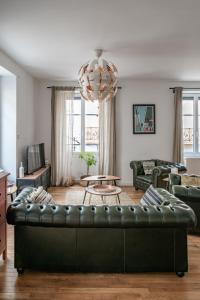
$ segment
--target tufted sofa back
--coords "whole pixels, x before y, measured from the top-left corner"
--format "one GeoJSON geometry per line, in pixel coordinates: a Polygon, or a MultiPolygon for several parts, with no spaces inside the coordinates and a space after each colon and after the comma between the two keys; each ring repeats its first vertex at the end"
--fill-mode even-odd
{"type": "Polygon", "coordinates": [[[174,196],[162,189],[158,189],[158,191],[170,204],[167,206],[144,206],[140,205],[124,206],[85,206],[81,205],[77,206],[69,205],[43,205],[25,202],[27,197],[33,189],[29,187],[24,189],[15,200],[14,203],[9,206],[7,212],[7,223],[15,225],[23,225],[53,227],[92,227],[96,228],[100,227],[121,228],[148,227],[193,227],[196,221],[195,215],[192,209],[174,196]]]}

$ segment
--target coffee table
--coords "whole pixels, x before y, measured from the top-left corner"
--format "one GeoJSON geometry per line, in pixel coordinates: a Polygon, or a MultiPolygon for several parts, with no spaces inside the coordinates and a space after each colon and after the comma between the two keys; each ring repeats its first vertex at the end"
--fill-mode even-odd
{"type": "MultiPolygon", "coordinates": [[[[105,203],[104,202],[104,197],[108,196],[112,196],[116,195],[118,200],[118,204],[120,204],[120,200],[119,195],[122,191],[122,189],[120,187],[114,186],[115,187],[115,191],[107,193],[105,192],[98,192],[94,189],[95,185],[91,185],[91,186],[86,187],[86,193],[90,193],[90,195],[97,195],[101,196],[101,197],[103,204],[107,204],[105,203]]],[[[90,203],[91,198],[90,196],[89,205],[90,203]]],[[[85,202],[85,197],[84,200],[85,202]]]]}
{"type": "MultiPolygon", "coordinates": [[[[83,181],[87,182],[87,186],[88,188],[89,184],[91,181],[100,182],[101,185],[103,181],[109,182],[112,181],[116,187],[116,181],[121,179],[120,177],[109,175],[98,175],[96,176],[89,176],[82,179],[82,181],[83,181]]],[[[84,197],[83,201],[83,205],[84,204],[87,192],[86,188],[85,191],[84,197]]],[[[119,200],[119,194],[118,196],[118,202],[119,200]]]]}

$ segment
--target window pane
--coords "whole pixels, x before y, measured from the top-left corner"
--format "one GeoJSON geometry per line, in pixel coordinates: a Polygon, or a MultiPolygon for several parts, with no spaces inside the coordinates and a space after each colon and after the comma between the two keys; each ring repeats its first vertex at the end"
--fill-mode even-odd
{"type": "Polygon", "coordinates": [[[73,151],[78,152],[82,151],[81,150],[81,115],[73,115],[73,151]]]}
{"type": "Polygon", "coordinates": [[[98,145],[87,145],[86,143],[85,147],[85,151],[88,152],[98,152],[98,145]]]}
{"type": "Polygon", "coordinates": [[[188,115],[193,115],[193,101],[189,100],[184,100],[183,103],[183,115],[190,114],[188,115]]]}
{"type": "Polygon", "coordinates": [[[99,112],[98,105],[99,107],[98,101],[90,102],[92,101],[85,101],[85,114],[98,114],[98,110],[99,112]]]}
{"type": "Polygon", "coordinates": [[[193,116],[183,116],[183,134],[184,150],[186,152],[193,152],[193,116]]]}
{"type": "Polygon", "coordinates": [[[73,100],[73,104],[72,113],[75,114],[81,114],[81,99],[75,99],[73,100]]]}
{"type": "Polygon", "coordinates": [[[85,118],[85,151],[97,151],[97,146],[99,143],[99,125],[98,116],[94,115],[86,115],[85,118]]]}

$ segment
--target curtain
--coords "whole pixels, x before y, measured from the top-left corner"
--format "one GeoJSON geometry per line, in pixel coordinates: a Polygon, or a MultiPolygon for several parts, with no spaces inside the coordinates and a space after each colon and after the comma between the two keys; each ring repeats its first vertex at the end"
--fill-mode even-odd
{"type": "Polygon", "coordinates": [[[175,87],[174,92],[174,109],[175,113],[174,130],[173,152],[173,161],[176,162],[180,163],[183,162],[183,137],[182,118],[182,94],[183,88],[181,87],[175,87]]]}
{"type": "Polygon", "coordinates": [[[72,143],[73,137],[72,126],[73,122],[72,117],[72,108],[74,96],[74,88],[58,87],[52,87],[52,96],[51,103],[52,121],[51,144],[51,154],[52,176],[52,185],[57,186],[68,186],[72,184],[72,169],[71,171],[72,163],[72,143]]]}
{"type": "Polygon", "coordinates": [[[112,100],[102,101],[99,102],[99,174],[110,175],[115,175],[116,152],[116,148],[115,115],[115,104],[116,100],[114,97],[112,100]]]}

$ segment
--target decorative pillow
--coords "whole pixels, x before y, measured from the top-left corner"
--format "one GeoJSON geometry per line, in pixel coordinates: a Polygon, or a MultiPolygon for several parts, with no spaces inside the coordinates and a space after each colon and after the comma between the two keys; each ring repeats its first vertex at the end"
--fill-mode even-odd
{"type": "Polygon", "coordinates": [[[200,176],[194,175],[183,174],[182,176],[181,174],[181,185],[190,186],[188,185],[195,186],[200,186],[200,176]]]}
{"type": "MultiPolygon", "coordinates": [[[[147,190],[140,201],[141,204],[144,205],[163,205],[164,201],[165,203],[164,197],[159,194],[157,190],[152,186],[154,185],[151,185],[147,190]]],[[[168,204],[164,204],[164,205],[168,205],[169,203],[168,204]]]]}
{"type": "Polygon", "coordinates": [[[155,162],[153,161],[144,161],[143,163],[143,167],[145,175],[151,175],[152,173],[152,171],[155,166],[155,162]]]}
{"type": "Polygon", "coordinates": [[[54,203],[52,195],[45,191],[41,185],[40,187],[39,187],[32,192],[27,199],[27,202],[31,203],[48,204],[55,204],[55,201],[54,203]]]}

